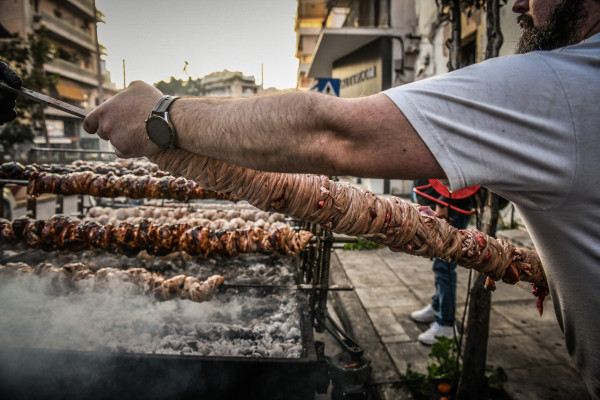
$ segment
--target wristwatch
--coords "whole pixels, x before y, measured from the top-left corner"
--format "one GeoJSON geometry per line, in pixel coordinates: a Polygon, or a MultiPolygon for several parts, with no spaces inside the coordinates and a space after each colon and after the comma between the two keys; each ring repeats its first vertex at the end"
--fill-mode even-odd
{"type": "Polygon", "coordinates": [[[148,139],[155,143],[158,147],[166,149],[166,148],[175,149],[176,130],[169,120],[168,115],[168,110],[171,105],[178,97],[176,96],[164,95],[159,100],[151,112],[149,116],[145,121],[148,139]]]}

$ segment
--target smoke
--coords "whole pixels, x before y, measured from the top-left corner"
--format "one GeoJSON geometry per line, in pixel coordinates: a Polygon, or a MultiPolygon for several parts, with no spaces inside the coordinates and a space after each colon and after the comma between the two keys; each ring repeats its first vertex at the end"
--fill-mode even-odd
{"type": "Polygon", "coordinates": [[[161,302],[148,296],[132,294],[133,290],[127,282],[104,291],[93,290],[91,286],[66,295],[52,295],[42,278],[32,276],[9,284],[0,285],[0,343],[7,347],[112,352],[127,352],[149,354],[178,354],[222,356],[249,356],[300,357],[302,353],[299,330],[299,319],[295,311],[296,303],[294,297],[274,299],[272,295],[264,297],[255,297],[243,294],[218,296],[210,302],[198,303],[179,299],[161,302]],[[290,336],[290,332],[298,333],[290,336]]]}
{"type": "MultiPolygon", "coordinates": [[[[238,292],[234,290],[216,294],[210,302],[198,303],[179,299],[161,302],[149,296],[139,295],[128,283],[122,282],[98,290],[91,281],[78,281],[78,290],[67,294],[58,292],[41,277],[27,276],[0,283],[0,344],[13,347],[49,349],[92,350],[106,352],[126,352],[152,354],[177,354],[234,356],[301,357],[299,318],[295,293],[291,291],[275,291],[266,294],[256,290],[238,292]]],[[[258,256],[248,256],[229,259],[197,259],[179,253],[163,257],[128,257],[100,252],[60,253],[32,251],[10,255],[33,266],[42,261],[52,262],[57,267],[73,262],[83,262],[93,266],[118,268],[143,267],[168,277],[180,274],[195,276],[201,279],[216,274],[222,274],[229,284],[291,285],[294,281],[293,260],[258,256]]]]}

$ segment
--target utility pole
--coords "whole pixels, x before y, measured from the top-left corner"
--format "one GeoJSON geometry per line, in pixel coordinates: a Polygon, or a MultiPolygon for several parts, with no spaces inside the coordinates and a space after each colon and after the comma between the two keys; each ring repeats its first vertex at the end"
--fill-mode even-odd
{"type": "Polygon", "coordinates": [[[95,39],[95,43],[97,58],[96,60],[97,64],[97,74],[98,90],[98,94],[97,105],[101,104],[104,100],[104,93],[103,88],[104,80],[102,72],[101,54],[100,50],[100,46],[98,38],[98,31],[97,26],[99,21],[98,18],[98,11],[96,7],[96,2],[93,0],[94,18],[95,39]]]}
{"type": "Polygon", "coordinates": [[[124,58],[122,61],[123,79],[123,87],[125,90],[126,86],[126,63],[124,58]]]}

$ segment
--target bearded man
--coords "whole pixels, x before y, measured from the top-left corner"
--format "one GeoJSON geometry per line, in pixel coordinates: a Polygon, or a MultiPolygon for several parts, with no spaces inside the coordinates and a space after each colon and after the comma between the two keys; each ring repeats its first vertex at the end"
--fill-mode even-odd
{"type": "MultiPolygon", "coordinates": [[[[93,111],[83,123],[86,130],[112,142],[118,155],[126,157],[146,156],[175,173],[184,173],[194,179],[195,157],[208,156],[257,170],[398,179],[447,179],[452,190],[481,184],[515,203],[538,250],[546,272],[558,321],[565,335],[566,346],[594,398],[600,398],[600,332],[595,323],[600,307],[600,148],[600,115],[597,104],[600,94],[600,0],[516,0],[513,6],[523,31],[517,55],[496,58],[446,74],[388,90],[375,95],[354,99],[333,97],[312,92],[295,92],[233,100],[167,97],[151,86],[137,82],[93,111]]],[[[10,101],[6,101],[0,115],[7,115],[10,101]]]]}

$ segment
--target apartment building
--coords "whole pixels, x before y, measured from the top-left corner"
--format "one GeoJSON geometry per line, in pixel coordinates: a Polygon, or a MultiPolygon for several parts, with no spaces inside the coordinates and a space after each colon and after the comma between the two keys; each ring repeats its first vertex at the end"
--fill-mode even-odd
{"type": "MultiPolygon", "coordinates": [[[[448,72],[449,50],[445,44],[451,36],[451,27],[448,19],[441,14],[436,0],[298,0],[298,4],[295,29],[297,38],[296,56],[299,60],[297,89],[309,90],[318,78],[340,78],[340,97],[358,97],[372,94],[417,80],[448,72]]],[[[482,9],[462,14],[461,23],[462,31],[461,35],[460,66],[482,61],[487,40],[485,13],[482,9]]],[[[368,189],[380,194],[410,195],[412,182],[399,180],[369,179],[355,179],[355,183],[364,185],[368,189]]],[[[509,6],[504,5],[500,11],[501,30],[504,37],[504,44],[501,48],[500,55],[511,54],[520,32],[509,6]]]]}
{"type": "MultiPolygon", "coordinates": [[[[50,91],[49,95],[86,109],[91,109],[101,102],[117,93],[116,85],[111,82],[110,73],[105,69],[103,61],[98,62],[98,45],[95,25],[98,20],[94,0],[0,0],[0,30],[3,40],[10,40],[7,36],[17,34],[23,39],[44,25],[54,49],[56,58],[44,67],[47,72],[59,76],[59,81],[50,91]]],[[[56,147],[71,148],[99,149],[107,143],[85,133],[82,126],[82,120],[59,110],[47,107],[45,111],[47,127],[51,145],[56,147]]],[[[45,145],[45,140],[41,137],[35,139],[36,144],[45,145]]]]}
{"type": "Polygon", "coordinates": [[[236,71],[230,71],[226,69],[225,70],[211,73],[201,79],[201,83],[205,96],[214,97],[243,97],[256,95],[261,92],[261,86],[256,84],[254,76],[245,76],[242,72],[236,71]]]}

